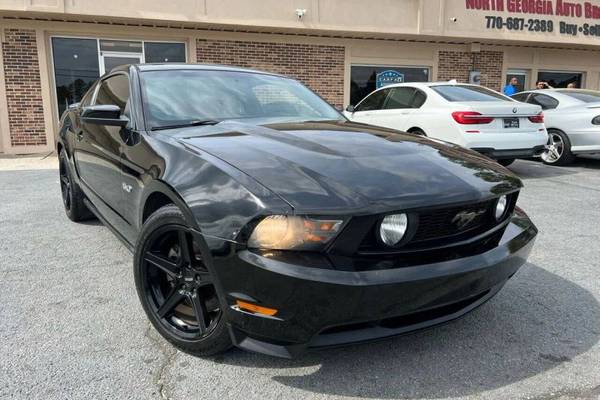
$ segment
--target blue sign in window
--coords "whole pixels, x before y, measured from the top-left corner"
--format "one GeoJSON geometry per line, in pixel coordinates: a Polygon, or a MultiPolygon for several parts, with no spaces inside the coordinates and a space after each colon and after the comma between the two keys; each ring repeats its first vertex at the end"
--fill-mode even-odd
{"type": "Polygon", "coordinates": [[[404,74],[394,70],[386,70],[377,74],[376,79],[376,87],[377,89],[391,84],[402,83],[404,82],[404,74]]]}

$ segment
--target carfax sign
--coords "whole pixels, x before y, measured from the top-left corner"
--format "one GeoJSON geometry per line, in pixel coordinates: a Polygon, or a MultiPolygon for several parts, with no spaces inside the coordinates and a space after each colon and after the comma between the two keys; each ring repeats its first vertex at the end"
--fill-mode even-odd
{"type": "Polygon", "coordinates": [[[487,30],[504,30],[528,33],[553,33],[563,35],[591,37],[600,37],[600,6],[589,1],[536,0],[466,0],[466,10],[486,11],[482,22],[487,30]]]}
{"type": "Polygon", "coordinates": [[[376,88],[378,89],[384,86],[397,83],[404,83],[404,74],[398,72],[394,70],[386,70],[376,75],[376,88]]]}

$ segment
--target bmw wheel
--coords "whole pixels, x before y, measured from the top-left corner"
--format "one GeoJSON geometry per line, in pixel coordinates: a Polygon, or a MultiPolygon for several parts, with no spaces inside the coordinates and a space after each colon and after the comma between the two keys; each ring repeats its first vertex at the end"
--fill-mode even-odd
{"type": "Polygon", "coordinates": [[[569,138],[564,132],[553,129],[548,129],[548,144],[546,149],[541,156],[543,163],[550,165],[566,165],[572,163],[575,157],[571,152],[571,146],[569,138]]]}

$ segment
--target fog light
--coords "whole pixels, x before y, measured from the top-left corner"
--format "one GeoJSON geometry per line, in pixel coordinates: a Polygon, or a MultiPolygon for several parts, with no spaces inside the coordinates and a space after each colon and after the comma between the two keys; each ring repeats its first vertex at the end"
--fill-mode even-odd
{"type": "Polygon", "coordinates": [[[496,204],[495,215],[496,220],[498,221],[503,217],[505,213],[507,208],[508,200],[506,195],[502,195],[498,200],[496,204]]]}
{"type": "Polygon", "coordinates": [[[404,214],[399,214],[389,215],[385,217],[381,223],[379,231],[381,239],[386,245],[391,246],[397,245],[401,241],[405,234],[407,230],[408,224],[408,220],[407,215],[403,213],[404,214]]]}

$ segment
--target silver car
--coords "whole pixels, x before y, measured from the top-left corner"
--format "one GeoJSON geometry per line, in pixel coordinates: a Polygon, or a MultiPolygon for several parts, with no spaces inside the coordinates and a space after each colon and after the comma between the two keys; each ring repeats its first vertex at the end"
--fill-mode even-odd
{"type": "Polygon", "coordinates": [[[549,138],[547,149],[542,155],[542,159],[546,164],[559,165],[566,165],[572,162],[576,155],[600,153],[600,91],[573,89],[544,89],[517,93],[511,97],[519,101],[541,106],[544,111],[544,119],[549,138]]]}

